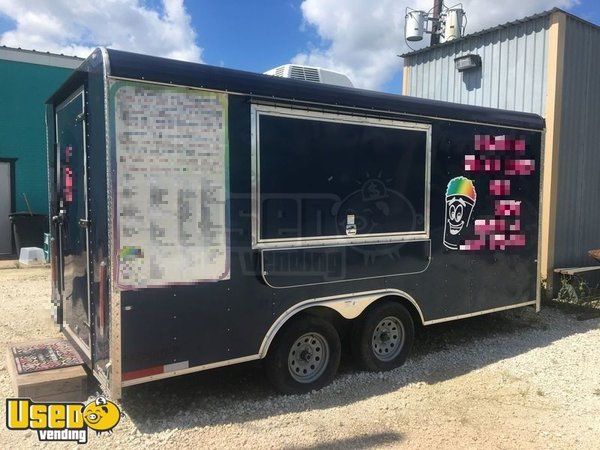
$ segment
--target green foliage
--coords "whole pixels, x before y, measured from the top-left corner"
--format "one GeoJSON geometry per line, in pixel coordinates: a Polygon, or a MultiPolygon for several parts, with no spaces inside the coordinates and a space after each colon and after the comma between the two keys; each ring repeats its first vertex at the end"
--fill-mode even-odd
{"type": "Polygon", "coordinates": [[[558,293],[557,299],[564,302],[579,305],[600,308],[600,286],[591,287],[583,277],[578,275],[563,275],[561,278],[561,287],[558,293]]]}

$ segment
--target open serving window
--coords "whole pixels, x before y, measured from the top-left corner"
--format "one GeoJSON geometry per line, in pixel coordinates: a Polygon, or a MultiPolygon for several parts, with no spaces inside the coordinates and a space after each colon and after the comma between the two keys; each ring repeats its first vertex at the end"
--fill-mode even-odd
{"type": "Polygon", "coordinates": [[[386,242],[429,239],[430,125],[424,124],[261,105],[252,105],[253,221],[253,248],[280,248],[386,242]]]}

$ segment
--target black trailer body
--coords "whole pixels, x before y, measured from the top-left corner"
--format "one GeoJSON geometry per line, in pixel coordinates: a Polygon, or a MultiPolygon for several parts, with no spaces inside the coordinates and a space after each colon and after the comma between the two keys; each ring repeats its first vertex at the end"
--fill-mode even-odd
{"type": "Polygon", "coordinates": [[[414,319],[426,325],[527,305],[539,305],[538,234],[543,119],[535,115],[460,105],[267,76],[98,48],[48,102],[47,113],[53,246],[53,296],[64,332],[84,355],[95,376],[118,398],[123,386],[266,357],[280,330],[309,311],[340,321],[357,321],[379,301],[401,303],[414,319]]]}

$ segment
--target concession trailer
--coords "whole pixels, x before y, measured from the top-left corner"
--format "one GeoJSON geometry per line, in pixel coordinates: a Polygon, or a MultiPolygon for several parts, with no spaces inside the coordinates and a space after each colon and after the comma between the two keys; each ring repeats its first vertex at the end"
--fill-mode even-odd
{"type": "Polygon", "coordinates": [[[106,49],[96,49],[47,102],[52,246],[52,294],[61,328],[112,397],[120,398],[122,387],[262,358],[274,387],[285,393],[305,392],[325,386],[336,374],[342,346],[348,345],[357,364],[366,370],[386,370],[402,365],[412,345],[415,327],[529,305],[539,308],[538,245],[542,119],[536,115],[460,105],[245,72],[106,49]]]}

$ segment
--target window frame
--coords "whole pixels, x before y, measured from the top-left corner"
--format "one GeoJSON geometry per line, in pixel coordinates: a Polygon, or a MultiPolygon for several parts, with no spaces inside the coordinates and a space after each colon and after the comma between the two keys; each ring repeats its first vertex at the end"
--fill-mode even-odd
{"type": "Polygon", "coordinates": [[[298,248],[390,243],[408,241],[430,240],[430,209],[431,171],[431,124],[404,121],[360,115],[353,115],[315,110],[295,108],[291,106],[269,105],[253,103],[251,109],[251,204],[252,249],[298,248]],[[407,232],[374,233],[350,236],[341,235],[266,239],[260,236],[261,225],[260,170],[260,119],[263,115],[289,118],[303,120],[314,120],[326,122],[421,131],[426,133],[425,162],[424,224],[422,230],[407,232]]]}

